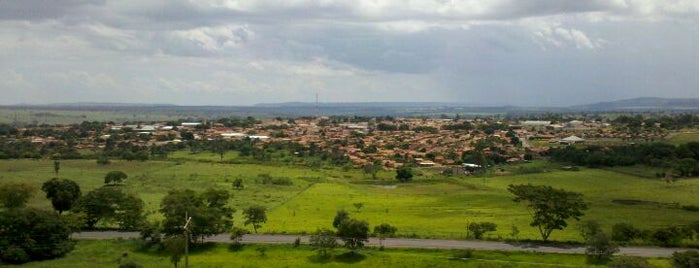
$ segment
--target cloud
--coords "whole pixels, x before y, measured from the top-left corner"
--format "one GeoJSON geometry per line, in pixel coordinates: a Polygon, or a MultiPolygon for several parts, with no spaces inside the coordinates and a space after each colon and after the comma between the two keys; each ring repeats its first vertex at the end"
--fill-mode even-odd
{"type": "Polygon", "coordinates": [[[654,93],[676,96],[697,96],[689,88],[698,88],[696,38],[699,34],[699,3],[695,0],[590,0],[528,1],[506,0],[366,0],[350,1],[330,0],[258,1],[236,0],[137,0],[105,1],[71,0],[61,1],[28,0],[24,1],[0,1],[0,80],[0,90],[11,93],[1,102],[94,100],[119,101],[155,99],[159,102],[211,104],[248,104],[258,102],[301,100],[318,92],[328,101],[379,100],[508,101],[514,104],[564,103],[601,98],[613,93],[615,98],[654,93]],[[632,77],[644,77],[646,83],[635,81],[632,77]]]}

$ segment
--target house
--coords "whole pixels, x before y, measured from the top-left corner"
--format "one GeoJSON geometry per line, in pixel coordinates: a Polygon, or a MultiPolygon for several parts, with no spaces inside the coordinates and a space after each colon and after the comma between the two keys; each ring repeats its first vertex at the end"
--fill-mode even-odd
{"type": "Polygon", "coordinates": [[[585,142],[585,139],[578,137],[573,135],[560,140],[559,143],[562,144],[572,144],[585,142]]]}

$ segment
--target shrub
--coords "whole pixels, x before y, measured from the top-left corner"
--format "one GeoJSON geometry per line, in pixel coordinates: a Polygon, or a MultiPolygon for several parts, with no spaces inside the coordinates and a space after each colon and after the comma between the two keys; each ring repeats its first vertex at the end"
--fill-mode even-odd
{"type": "Polygon", "coordinates": [[[677,252],[673,253],[672,257],[672,261],[673,267],[678,268],[694,268],[699,267],[699,251],[694,250],[690,250],[685,252],[677,252]]]}
{"type": "Polygon", "coordinates": [[[599,260],[606,259],[610,257],[615,253],[619,251],[618,246],[612,242],[609,236],[602,232],[598,232],[593,235],[587,239],[586,244],[586,249],[585,253],[589,256],[599,260]]]}
{"type": "Polygon", "coordinates": [[[613,241],[625,242],[630,241],[637,238],[640,238],[642,234],[641,230],[636,228],[632,225],[627,223],[618,223],[612,226],[612,233],[611,237],[613,241]]]}
{"type": "Polygon", "coordinates": [[[481,239],[483,235],[487,232],[496,231],[497,227],[498,226],[494,223],[490,222],[474,222],[467,225],[467,232],[471,235],[476,239],[481,239]]]}
{"type": "Polygon", "coordinates": [[[674,226],[663,228],[654,230],[651,234],[651,239],[656,243],[663,246],[667,246],[678,245],[683,238],[691,237],[691,232],[687,229],[680,227],[674,226]]]}

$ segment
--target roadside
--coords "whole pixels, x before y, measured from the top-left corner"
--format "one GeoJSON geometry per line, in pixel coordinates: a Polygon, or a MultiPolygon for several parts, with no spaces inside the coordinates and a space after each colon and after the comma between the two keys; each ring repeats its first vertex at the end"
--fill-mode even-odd
{"type": "MultiPolygon", "coordinates": [[[[572,254],[584,254],[586,248],[578,246],[557,246],[532,243],[503,242],[491,241],[461,240],[421,239],[395,238],[386,238],[383,242],[384,247],[389,248],[420,248],[443,249],[467,249],[501,251],[519,251],[549,253],[572,254]]],[[[280,235],[248,234],[243,237],[242,243],[255,244],[282,244],[286,243],[291,244],[299,237],[302,243],[309,243],[309,235],[280,235]]],[[[676,251],[685,251],[688,249],[678,248],[634,247],[620,247],[619,255],[624,255],[644,257],[669,257],[676,251]]],[[[139,237],[139,232],[133,232],[100,231],[101,232],[89,232],[73,233],[72,238],[78,240],[102,240],[122,238],[126,239],[139,237]]],[[[230,234],[219,234],[205,239],[206,242],[225,243],[231,243],[230,234]]],[[[370,238],[366,246],[379,247],[379,238],[370,238]]]]}

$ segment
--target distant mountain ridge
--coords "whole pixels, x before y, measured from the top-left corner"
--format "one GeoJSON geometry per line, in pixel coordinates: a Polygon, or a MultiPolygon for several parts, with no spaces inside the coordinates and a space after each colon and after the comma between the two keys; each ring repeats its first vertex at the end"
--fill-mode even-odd
{"type": "Polygon", "coordinates": [[[574,110],[603,111],[646,111],[669,110],[699,110],[699,98],[670,98],[648,97],[639,97],[641,98],[626,99],[614,101],[601,102],[585,105],[574,106],[570,108],[574,110]]]}

